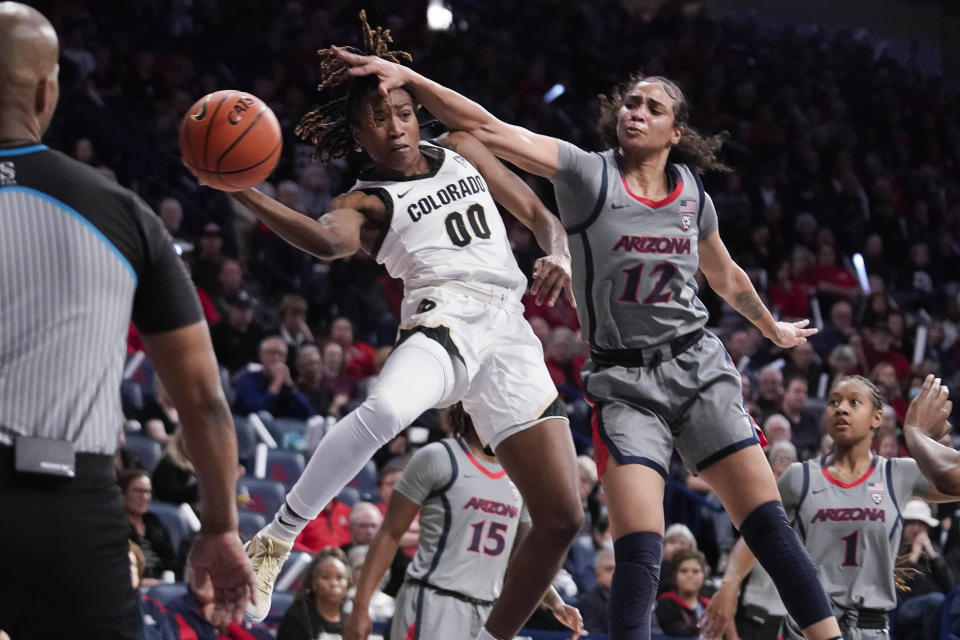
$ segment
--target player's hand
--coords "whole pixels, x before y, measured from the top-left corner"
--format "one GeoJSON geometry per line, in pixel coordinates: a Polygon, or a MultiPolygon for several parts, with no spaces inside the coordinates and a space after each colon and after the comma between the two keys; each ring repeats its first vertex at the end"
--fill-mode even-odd
{"type": "Polygon", "coordinates": [[[729,582],[723,583],[711,599],[704,612],[698,621],[701,637],[711,640],[715,640],[723,637],[727,630],[732,624],[737,605],[737,589],[729,582]]]}
{"type": "Polygon", "coordinates": [[[551,608],[551,610],[556,619],[574,632],[569,640],[575,640],[585,632],[581,615],[578,609],[561,601],[555,606],[551,608]]]}
{"type": "Polygon", "coordinates": [[[216,626],[222,627],[231,622],[241,622],[247,603],[251,601],[256,603],[256,591],[253,571],[236,530],[216,534],[206,533],[202,531],[195,538],[189,554],[188,563],[192,568],[191,585],[195,593],[203,592],[202,586],[207,579],[212,580],[215,606],[212,623],[216,626]]]}
{"type": "Polygon", "coordinates": [[[947,421],[952,409],[952,403],[949,399],[949,391],[947,387],[941,384],[941,380],[930,373],[923,382],[920,392],[911,402],[907,410],[904,422],[904,429],[917,428],[925,435],[934,440],[938,440],[950,429],[947,421]]]}
{"type": "Polygon", "coordinates": [[[817,334],[819,330],[815,328],[806,328],[810,321],[805,319],[797,322],[776,322],[773,334],[766,337],[782,348],[790,348],[807,342],[807,337],[817,334]]]}
{"type": "Polygon", "coordinates": [[[202,186],[210,186],[208,182],[204,178],[203,172],[199,172],[193,168],[190,164],[187,163],[185,159],[180,159],[185,168],[196,178],[198,183],[202,186]]]}
{"type": "Polygon", "coordinates": [[[553,307],[562,292],[566,292],[567,297],[572,307],[576,308],[576,302],[572,291],[570,258],[564,256],[548,255],[538,259],[535,263],[533,271],[533,283],[530,289],[530,293],[535,296],[536,303],[541,306],[545,299],[548,306],[553,307]]]}
{"type": "Polygon", "coordinates": [[[401,87],[409,81],[410,70],[406,67],[383,59],[377,56],[372,56],[357,54],[336,46],[330,46],[332,50],[338,58],[348,66],[347,73],[352,76],[359,76],[376,75],[380,82],[378,88],[379,93],[384,97],[388,96],[390,90],[401,87]]]}
{"type": "Polygon", "coordinates": [[[349,618],[342,636],[343,640],[367,640],[372,628],[372,622],[369,613],[365,607],[359,607],[354,609],[349,618]]]}

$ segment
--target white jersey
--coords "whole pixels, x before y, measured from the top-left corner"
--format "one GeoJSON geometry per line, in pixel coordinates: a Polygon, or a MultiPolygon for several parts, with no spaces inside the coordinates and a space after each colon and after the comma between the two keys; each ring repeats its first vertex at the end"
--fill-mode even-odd
{"type": "Polygon", "coordinates": [[[390,217],[388,229],[373,253],[376,261],[384,265],[391,276],[403,280],[407,292],[442,282],[475,282],[494,285],[515,291],[520,297],[527,283],[514,258],[500,214],[483,178],[469,161],[453,151],[422,141],[419,148],[432,168],[427,174],[393,181],[381,181],[365,172],[351,190],[377,195],[385,202],[390,217]]]}

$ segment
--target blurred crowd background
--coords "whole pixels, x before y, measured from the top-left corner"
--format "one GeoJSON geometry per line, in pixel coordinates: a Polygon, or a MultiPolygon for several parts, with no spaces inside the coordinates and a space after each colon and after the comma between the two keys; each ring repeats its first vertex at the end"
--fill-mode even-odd
{"type": "MultiPolygon", "coordinates": [[[[941,376],[952,389],[960,388],[960,98],[937,76],[922,72],[907,58],[894,58],[865,32],[765,24],[752,14],[697,10],[697,3],[670,4],[645,22],[617,1],[456,2],[451,30],[428,30],[425,1],[371,0],[363,4],[371,23],[390,27],[398,47],[412,53],[417,70],[477,100],[506,120],[598,150],[596,97],[637,71],[673,77],[687,93],[694,126],[704,133],[730,132],[722,153],[734,172],[704,177],[719,214],[721,237],[780,319],[812,318],[821,333],[807,345],[781,353],[700,281],[700,295],[744,382],[744,402],[752,415],[786,458],[803,459],[829,451],[822,424],[826,389],[837,376],[856,372],[877,382],[885,397],[885,423],[876,445],[882,455],[907,455],[899,429],[907,404],[928,372],[941,376]],[[856,277],[854,255],[861,257],[867,278],[856,277]]],[[[121,3],[55,0],[34,3],[50,17],[61,37],[61,104],[45,141],[135,190],[156,211],[179,246],[203,302],[240,435],[239,498],[253,532],[298,475],[310,450],[336,420],[361,402],[394,343],[402,286],[363,254],[328,264],[291,248],[223,193],[200,187],[179,162],[178,124],[192,102],[223,87],[250,91],[271,106],[282,124],[285,148],[279,168],[261,189],[308,217],[321,216],[333,196],[350,187],[363,159],[359,154],[323,167],[292,133],[301,115],[313,107],[318,79],[317,48],[359,42],[358,4],[346,1],[269,3],[252,0],[137,0],[121,3]]],[[[127,374],[122,391],[128,422],[127,446],[117,464],[140,476],[128,480],[132,538],[147,550],[146,580],[182,579],[182,544],[189,540],[189,518],[177,505],[198,500],[189,461],[180,444],[175,410],[153,376],[132,327],[127,374]],[[145,534],[143,514],[154,514],[168,529],[145,534]]],[[[544,347],[546,361],[571,416],[571,429],[580,454],[587,524],[556,583],[566,598],[588,604],[609,582],[606,519],[590,448],[590,416],[579,372],[587,352],[569,304],[545,310],[526,300],[527,316],[544,347]]],[[[298,546],[309,557],[327,546],[364,545],[351,528],[356,503],[380,505],[412,449],[444,435],[445,415],[434,410],[377,455],[298,546]]],[[[721,570],[736,534],[714,496],[677,464],[671,473],[667,520],[684,526],[676,536],[707,553],[707,577],[721,570]]],[[[933,511],[935,537],[955,575],[960,576],[955,504],[933,511]]],[[[527,276],[540,252],[530,232],[508,217],[509,238],[527,276]]],[[[546,204],[555,207],[548,182],[526,177],[546,204]]],[[[424,138],[441,132],[424,112],[424,138]]],[[[952,577],[930,587],[948,593],[952,577]]],[[[302,576],[284,585],[292,594],[302,576]]]]}

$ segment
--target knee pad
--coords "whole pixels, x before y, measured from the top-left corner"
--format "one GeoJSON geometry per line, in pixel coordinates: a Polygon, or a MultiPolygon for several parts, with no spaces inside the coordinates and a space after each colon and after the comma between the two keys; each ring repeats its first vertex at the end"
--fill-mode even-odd
{"type": "Polygon", "coordinates": [[[833,610],[818,577],[816,567],[796,532],[789,523],[782,503],[778,500],[764,503],[753,510],[741,524],[740,530],[748,546],[775,583],[784,605],[801,629],[833,615],[833,610]]]}
{"type": "Polygon", "coordinates": [[[647,640],[650,636],[650,624],[653,604],[658,588],[663,545],[663,540],[660,534],[648,531],[640,531],[625,535],[614,542],[614,550],[616,566],[611,586],[609,605],[610,640],[647,640]]]}

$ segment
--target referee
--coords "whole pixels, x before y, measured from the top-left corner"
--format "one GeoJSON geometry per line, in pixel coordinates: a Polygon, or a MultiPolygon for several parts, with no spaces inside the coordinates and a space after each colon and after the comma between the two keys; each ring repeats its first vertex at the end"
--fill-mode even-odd
{"type": "Polygon", "coordinates": [[[36,10],[15,2],[0,2],[0,627],[15,640],[70,638],[138,638],[139,616],[129,571],[127,529],[112,462],[123,421],[119,394],[128,325],[132,315],[152,361],[181,416],[187,447],[199,478],[202,527],[189,557],[198,579],[212,578],[220,623],[239,618],[253,589],[253,576],[238,537],[235,498],[236,441],[231,416],[221,390],[215,358],[196,294],[158,217],[135,195],[102,177],[98,172],[40,144],[58,101],[58,39],[49,21],[36,10]]]}

